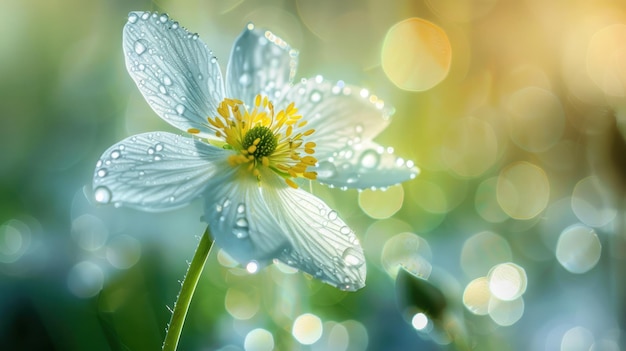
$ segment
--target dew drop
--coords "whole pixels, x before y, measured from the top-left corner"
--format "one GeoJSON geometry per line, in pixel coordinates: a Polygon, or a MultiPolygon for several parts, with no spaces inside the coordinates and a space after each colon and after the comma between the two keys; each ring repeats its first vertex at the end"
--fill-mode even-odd
{"type": "Polygon", "coordinates": [[[158,87],[160,93],[165,95],[166,93],[167,95],[167,91],[164,85],[159,85],[159,89],[158,87]]]}
{"type": "Polygon", "coordinates": [[[336,220],[338,216],[337,212],[333,210],[328,213],[328,219],[332,221],[336,220]]]}
{"type": "Polygon", "coordinates": [[[240,76],[239,81],[240,85],[244,86],[242,87],[246,87],[249,86],[251,83],[251,78],[249,74],[247,73],[245,73],[240,76]]]}
{"type": "Polygon", "coordinates": [[[243,228],[247,228],[248,226],[248,222],[246,218],[239,218],[238,220],[237,218],[236,225],[239,227],[243,228]]]}
{"type": "Polygon", "coordinates": [[[228,199],[225,199],[223,202],[222,206],[225,208],[229,206],[231,203],[232,202],[228,199]]]}
{"type": "Polygon", "coordinates": [[[97,171],[97,175],[102,178],[103,176],[104,178],[107,174],[107,170],[104,168],[102,168],[97,171]]]}
{"type": "Polygon", "coordinates": [[[195,34],[193,34],[191,38],[193,39],[191,40],[196,40],[200,37],[199,36],[196,32],[195,34]]]}
{"type": "Polygon", "coordinates": [[[320,92],[318,91],[313,91],[311,94],[310,98],[311,102],[316,102],[314,103],[321,101],[322,96],[320,92]]]}
{"type": "Polygon", "coordinates": [[[147,47],[147,43],[146,41],[142,39],[138,39],[134,44],[134,50],[137,55],[141,55],[142,54],[146,51],[147,47]]]}
{"type": "Polygon", "coordinates": [[[162,23],[163,23],[167,22],[168,18],[167,14],[163,14],[159,17],[159,21],[162,23]]]}
{"type": "Polygon", "coordinates": [[[203,79],[203,75],[202,74],[198,74],[197,77],[198,80],[202,80],[203,79]]]}
{"type": "Polygon", "coordinates": [[[137,22],[138,18],[138,15],[136,13],[133,13],[129,14],[128,18],[128,22],[133,23],[133,24],[137,22]]]}
{"type": "Polygon", "coordinates": [[[166,74],[163,77],[163,84],[167,86],[168,86],[172,85],[172,81],[170,77],[166,74]]]}
{"type": "Polygon", "coordinates": [[[174,29],[178,29],[179,25],[179,23],[177,22],[173,22],[171,28],[174,29]]]}
{"type": "Polygon", "coordinates": [[[375,168],[378,166],[380,160],[380,156],[375,150],[369,149],[362,153],[361,157],[360,158],[360,163],[361,167],[370,169],[375,168]]]}
{"type": "Polygon", "coordinates": [[[340,233],[346,235],[350,233],[351,233],[351,229],[347,226],[344,226],[340,228],[340,233]]]}
{"type": "Polygon", "coordinates": [[[147,20],[149,18],[150,14],[149,12],[145,12],[141,15],[141,19],[143,20],[147,20]]]}
{"type": "Polygon", "coordinates": [[[96,164],[96,167],[101,167],[103,163],[102,160],[98,160],[96,164]]]}
{"type": "Polygon", "coordinates": [[[237,208],[237,213],[242,214],[245,212],[245,206],[242,202],[242,204],[239,204],[237,208]]]}
{"type": "Polygon", "coordinates": [[[234,228],[233,230],[233,234],[239,239],[243,239],[248,237],[248,233],[247,228],[234,228]]]}
{"type": "MultiPolygon", "coordinates": [[[[342,257],[344,264],[348,267],[352,267],[357,268],[363,265],[364,263],[363,255],[353,248],[348,248],[343,252],[342,257]]],[[[348,282],[350,281],[345,281],[348,282]]]]}
{"type": "Polygon", "coordinates": [[[162,157],[159,155],[155,155],[153,159],[154,161],[158,161],[162,160],[162,157]]]}
{"type": "Polygon", "coordinates": [[[178,104],[175,108],[176,112],[180,115],[181,115],[185,112],[185,108],[184,105],[180,104],[178,104]]]}
{"type": "Polygon", "coordinates": [[[159,152],[163,150],[163,144],[159,143],[155,145],[155,149],[158,153],[159,152]]]}
{"type": "Polygon", "coordinates": [[[94,190],[94,197],[95,201],[101,204],[108,204],[111,200],[112,195],[111,194],[110,190],[106,187],[102,186],[98,187],[94,190]]]}
{"type": "Polygon", "coordinates": [[[147,153],[150,155],[154,154],[155,151],[154,148],[150,147],[147,149],[147,153]]]}

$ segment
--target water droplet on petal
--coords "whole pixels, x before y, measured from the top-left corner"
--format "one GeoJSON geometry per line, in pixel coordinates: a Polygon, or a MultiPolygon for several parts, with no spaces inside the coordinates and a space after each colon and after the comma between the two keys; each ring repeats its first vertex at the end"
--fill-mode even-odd
{"type": "Polygon", "coordinates": [[[350,233],[351,233],[351,229],[349,227],[345,226],[344,226],[340,228],[340,233],[346,235],[350,233]]]}
{"type": "Polygon", "coordinates": [[[102,168],[97,171],[97,175],[102,178],[103,176],[104,178],[107,174],[107,170],[104,168],[102,168]]]}
{"type": "Polygon", "coordinates": [[[244,86],[242,87],[246,87],[249,86],[251,83],[251,78],[249,74],[247,73],[245,73],[240,76],[239,81],[240,85],[244,86]]]}
{"type": "Polygon", "coordinates": [[[163,144],[159,143],[155,145],[155,149],[158,153],[159,152],[163,150],[163,144]]]}
{"type": "Polygon", "coordinates": [[[310,98],[311,102],[317,103],[317,102],[321,101],[322,96],[320,92],[318,91],[313,91],[311,94],[310,98]]]}
{"type": "Polygon", "coordinates": [[[185,106],[181,104],[178,104],[175,108],[176,112],[180,115],[182,115],[185,111],[185,106]]]}
{"type": "Polygon", "coordinates": [[[374,150],[370,149],[363,152],[360,158],[360,163],[361,167],[371,169],[371,168],[375,168],[378,166],[380,159],[380,155],[374,150]]]}
{"type": "Polygon", "coordinates": [[[150,147],[147,149],[147,153],[151,155],[154,154],[155,151],[154,148],[150,147]]]}
{"type": "Polygon", "coordinates": [[[159,17],[159,21],[162,23],[163,23],[167,22],[168,18],[167,14],[163,14],[159,17]]]}
{"type": "Polygon", "coordinates": [[[158,87],[160,93],[165,95],[166,93],[167,95],[167,91],[165,87],[166,86],[161,85],[159,85],[159,89],[158,87]]]}
{"type": "Polygon", "coordinates": [[[136,13],[132,13],[130,14],[129,14],[128,18],[128,22],[132,23],[136,23],[138,19],[138,15],[136,13]]]}
{"type": "Polygon", "coordinates": [[[134,44],[134,50],[137,55],[140,55],[144,53],[147,49],[148,42],[143,39],[138,39],[134,44]]]}
{"type": "Polygon", "coordinates": [[[107,187],[102,186],[98,187],[94,190],[94,197],[95,201],[101,204],[108,204],[111,200],[112,195],[110,191],[107,187]]]}
{"type": "Polygon", "coordinates": [[[242,227],[244,228],[248,226],[248,222],[246,218],[239,218],[238,220],[237,218],[236,224],[237,226],[242,227]]]}
{"type": "Polygon", "coordinates": [[[328,219],[332,221],[337,219],[338,215],[336,211],[333,210],[328,213],[328,219]]]}
{"type": "Polygon", "coordinates": [[[96,164],[96,167],[101,167],[103,163],[102,160],[98,160],[96,164]]]}
{"type": "Polygon", "coordinates": [[[223,202],[222,206],[225,208],[229,206],[231,203],[232,202],[228,199],[225,199],[223,202]]]}
{"type": "Polygon", "coordinates": [[[245,212],[245,206],[242,202],[242,204],[239,204],[237,208],[237,213],[242,214],[245,212]]]}
{"type": "Polygon", "coordinates": [[[343,252],[342,257],[344,264],[348,267],[352,267],[357,268],[361,266],[365,263],[362,254],[357,251],[356,249],[352,248],[348,248],[343,252]]]}
{"type": "Polygon", "coordinates": [[[141,15],[141,19],[143,20],[147,20],[149,18],[150,14],[149,12],[145,12],[141,15]]]}

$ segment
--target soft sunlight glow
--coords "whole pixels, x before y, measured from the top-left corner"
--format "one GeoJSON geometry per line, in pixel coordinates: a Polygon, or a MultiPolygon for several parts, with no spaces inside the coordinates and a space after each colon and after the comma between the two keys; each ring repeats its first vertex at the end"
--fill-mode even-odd
{"type": "Polygon", "coordinates": [[[412,91],[422,91],[430,89],[440,83],[448,74],[450,67],[452,52],[450,43],[445,31],[433,23],[420,18],[413,17],[397,23],[389,29],[383,43],[381,63],[384,71],[388,78],[401,89],[412,91]]]}
{"type": "Polygon", "coordinates": [[[482,174],[490,168],[496,160],[498,152],[498,143],[496,135],[492,126],[488,123],[476,118],[470,117],[454,121],[449,128],[443,140],[442,151],[442,157],[444,162],[453,172],[462,177],[476,177],[482,174]]]}
{"type": "Polygon", "coordinates": [[[496,298],[492,298],[489,303],[488,311],[489,315],[494,322],[501,326],[509,326],[515,324],[522,316],[524,312],[524,302],[522,297],[520,297],[511,301],[503,301],[496,298]]]}
{"type": "Polygon", "coordinates": [[[106,250],[106,258],[111,265],[119,269],[127,269],[135,265],[139,260],[141,256],[141,243],[133,237],[126,235],[120,235],[112,238],[108,244],[106,250]]]}
{"type": "Polygon", "coordinates": [[[241,320],[247,320],[253,317],[258,311],[260,307],[260,298],[256,289],[251,287],[246,287],[245,289],[237,288],[230,288],[227,290],[224,302],[225,307],[229,314],[235,318],[241,320]]]}
{"type": "Polygon", "coordinates": [[[300,343],[305,345],[309,345],[313,344],[319,340],[322,335],[323,330],[322,321],[318,316],[308,313],[298,316],[293,324],[292,333],[295,339],[300,343]]]}

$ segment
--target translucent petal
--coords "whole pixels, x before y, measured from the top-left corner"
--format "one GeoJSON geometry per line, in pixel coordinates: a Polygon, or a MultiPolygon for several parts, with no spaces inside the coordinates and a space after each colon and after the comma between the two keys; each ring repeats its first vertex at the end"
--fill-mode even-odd
{"type": "Polygon", "coordinates": [[[309,139],[317,144],[315,156],[319,159],[329,157],[345,146],[372,139],[377,135],[388,125],[393,109],[377,98],[370,100],[371,95],[365,90],[339,83],[335,84],[324,80],[320,76],[299,83],[292,87],[277,105],[277,110],[286,106],[293,101],[299,112],[308,122],[305,128],[313,128],[316,132],[309,139]]]}
{"type": "Polygon", "coordinates": [[[249,24],[234,43],[227,69],[227,80],[226,87],[228,96],[242,100],[250,107],[256,95],[262,93],[272,98],[276,98],[284,88],[288,87],[294,77],[296,69],[298,52],[290,47],[286,42],[269,31],[254,29],[253,25],[249,24]]]}
{"type": "MultiPolygon", "coordinates": [[[[257,180],[247,170],[228,167],[227,171],[221,173],[211,180],[205,195],[205,217],[217,244],[236,260],[243,264],[253,261],[262,264],[270,261],[289,244],[284,235],[281,228],[273,217],[264,201],[262,190],[257,180]]],[[[268,174],[263,177],[276,177],[276,174],[268,174]]]]}
{"type": "Polygon", "coordinates": [[[227,151],[196,140],[165,132],[154,132],[132,136],[114,145],[104,152],[96,166],[93,181],[94,199],[101,204],[112,203],[118,206],[126,206],[151,211],[167,210],[185,205],[200,194],[209,179],[219,171],[220,162],[224,163],[227,151]]]}
{"type": "Polygon", "coordinates": [[[310,274],[316,278],[340,289],[352,291],[360,289],[365,285],[366,271],[365,258],[358,240],[354,233],[332,209],[327,206],[324,202],[313,195],[301,189],[294,189],[285,186],[282,179],[265,189],[265,198],[275,218],[281,225],[291,244],[291,248],[284,249],[277,258],[288,265],[310,274]]]}
{"type": "Polygon", "coordinates": [[[414,178],[419,174],[419,170],[412,161],[397,157],[393,153],[392,148],[385,148],[371,141],[347,146],[325,159],[319,159],[316,167],[311,170],[317,171],[317,180],[332,187],[365,189],[370,188],[383,188],[403,182],[414,178]]]}
{"type": "Polygon", "coordinates": [[[221,72],[217,61],[205,44],[199,39],[197,34],[190,33],[176,22],[163,15],[146,12],[131,12],[123,32],[123,47],[128,71],[146,100],[157,114],[167,122],[184,131],[193,128],[198,129],[208,137],[214,137],[214,133],[208,125],[206,118],[215,115],[217,107],[224,97],[224,91],[221,72]]]}

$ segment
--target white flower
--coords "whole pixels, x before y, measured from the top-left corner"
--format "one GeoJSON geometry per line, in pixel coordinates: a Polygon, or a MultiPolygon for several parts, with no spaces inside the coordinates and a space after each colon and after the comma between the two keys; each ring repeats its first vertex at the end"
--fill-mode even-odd
{"type": "Polygon", "coordinates": [[[187,204],[197,196],[205,200],[205,218],[218,245],[239,262],[264,264],[276,259],[341,289],[353,291],[364,286],[366,269],[363,251],[354,233],[337,214],[321,200],[298,186],[315,179],[331,187],[358,188],[386,187],[415,177],[418,171],[411,161],[405,162],[371,140],[390,122],[383,102],[367,92],[342,83],[332,84],[318,77],[292,84],[298,53],[269,31],[260,31],[249,24],[234,44],[224,81],[217,60],[201,40],[164,14],[131,12],[123,33],[123,46],[127,69],[152,109],[169,124],[193,135],[188,137],[162,132],[155,132],[136,135],[119,142],[104,152],[96,167],[93,183],[95,201],[151,211],[167,210],[187,204]]]}

